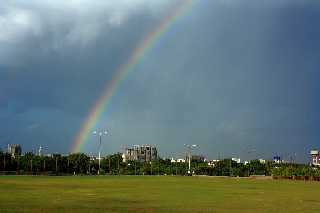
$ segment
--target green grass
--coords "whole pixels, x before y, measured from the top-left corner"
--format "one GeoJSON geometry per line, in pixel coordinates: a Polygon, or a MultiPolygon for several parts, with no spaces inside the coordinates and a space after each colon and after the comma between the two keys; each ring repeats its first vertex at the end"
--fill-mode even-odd
{"type": "Polygon", "coordinates": [[[126,212],[320,212],[320,183],[313,181],[271,180],[263,180],[232,178],[195,177],[175,176],[56,176],[12,176],[0,175],[0,212],[126,212]]]}

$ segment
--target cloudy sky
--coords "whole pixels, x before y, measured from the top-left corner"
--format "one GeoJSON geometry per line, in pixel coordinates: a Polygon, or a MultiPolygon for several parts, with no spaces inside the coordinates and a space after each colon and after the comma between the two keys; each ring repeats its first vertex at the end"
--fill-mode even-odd
{"type": "MultiPolygon", "coordinates": [[[[276,155],[289,156],[297,153],[296,161],[307,162],[311,149],[320,147],[320,1],[269,1],[203,0],[198,2],[175,23],[170,30],[120,85],[114,96],[99,118],[94,128],[98,132],[109,131],[102,138],[101,155],[107,155],[121,151],[121,145],[131,147],[137,144],[156,145],[160,157],[181,158],[189,149],[182,144],[197,144],[191,150],[193,154],[199,154],[211,159],[222,157],[237,157],[247,161],[248,155],[245,151],[255,150],[250,157],[269,159],[276,155]]],[[[153,32],[183,5],[186,1],[174,0],[150,1],[146,0],[88,1],[17,1],[0,2],[0,148],[6,151],[6,144],[21,144],[24,152],[31,151],[38,152],[41,143],[43,153],[69,153],[87,117],[107,86],[113,82],[119,70],[153,32]]],[[[82,152],[92,155],[98,155],[99,135],[93,133],[88,137],[87,144],[82,152]]]]}

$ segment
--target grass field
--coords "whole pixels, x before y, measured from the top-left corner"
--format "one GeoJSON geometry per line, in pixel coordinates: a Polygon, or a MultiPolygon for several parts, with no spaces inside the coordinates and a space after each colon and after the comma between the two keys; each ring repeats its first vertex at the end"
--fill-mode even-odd
{"type": "Polygon", "coordinates": [[[175,176],[16,176],[0,175],[0,182],[0,212],[7,212],[320,212],[320,183],[315,181],[271,180],[265,180],[230,178],[197,177],[175,176]]]}

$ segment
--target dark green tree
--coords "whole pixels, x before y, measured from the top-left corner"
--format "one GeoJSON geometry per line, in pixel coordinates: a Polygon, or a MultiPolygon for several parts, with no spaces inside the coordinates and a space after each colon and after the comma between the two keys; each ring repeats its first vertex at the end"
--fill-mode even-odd
{"type": "Polygon", "coordinates": [[[253,175],[265,175],[269,173],[268,170],[268,164],[264,163],[261,163],[259,159],[254,159],[250,161],[250,174],[253,175]]]}
{"type": "Polygon", "coordinates": [[[88,172],[88,165],[89,157],[83,153],[74,153],[69,155],[69,169],[71,174],[87,174],[88,172]]]}
{"type": "Polygon", "coordinates": [[[33,174],[34,170],[34,166],[33,162],[34,154],[33,152],[26,152],[22,157],[21,155],[20,162],[20,167],[21,171],[22,171],[27,174],[33,174]]]}

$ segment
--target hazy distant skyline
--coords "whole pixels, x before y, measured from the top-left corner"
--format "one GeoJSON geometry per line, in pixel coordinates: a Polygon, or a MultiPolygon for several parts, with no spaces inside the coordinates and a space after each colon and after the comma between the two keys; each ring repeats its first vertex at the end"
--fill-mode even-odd
{"type": "MultiPolygon", "coordinates": [[[[319,148],[320,128],[320,59],[320,2],[316,1],[214,1],[202,0],[182,18],[142,63],[130,75],[121,85],[110,105],[101,115],[95,127],[96,132],[109,131],[102,137],[101,156],[121,152],[121,145],[129,147],[139,144],[156,146],[160,157],[180,157],[177,153],[189,152],[183,144],[198,144],[191,149],[192,154],[203,155],[210,159],[232,157],[247,161],[248,155],[244,150],[255,150],[250,157],[269,159],[276,155],[281,156],[297,154],[297,161],[307,162],[312,149],[319,148]]],[[[88,115],[106,87],[113,81],[119,70],[129,59],[143,41],[163,23],[179,7],[186,1],[155,1],[139,0],[129,1],[121,0],[104,2],[98,1],[13,1],[0,3],[0,147],[4,151],[7,143],[22,145],[23,152],[32,151],[37,152],[41,143],[43,153],[68,153],[88,115]]],[[[92,133],[82,153],[94,155],[98,154],[99,136],[92,133]]]]}

